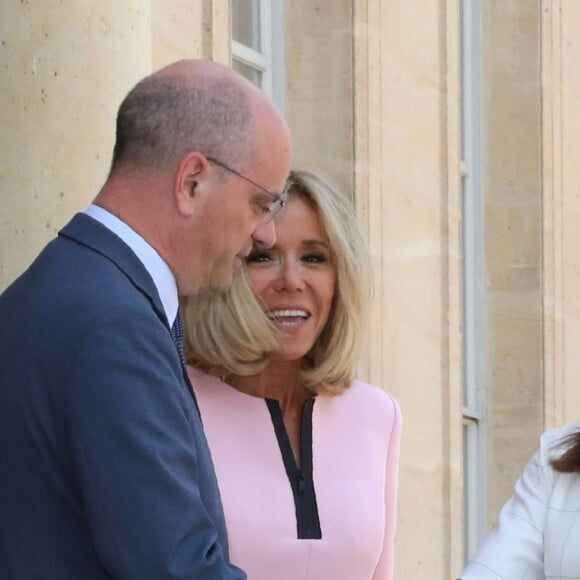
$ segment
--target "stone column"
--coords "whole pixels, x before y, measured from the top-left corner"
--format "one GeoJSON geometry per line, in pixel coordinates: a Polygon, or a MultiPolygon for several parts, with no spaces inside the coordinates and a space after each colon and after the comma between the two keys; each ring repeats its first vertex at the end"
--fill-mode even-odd
{"type": "Polygon", "coordinates": [[[580,40],[577,33],[580,22],[580,6],[573,0],[542,0],[543,107],[542,111],[544,150],[543,161],[544,269],[545,379],[545,429],[578,420],[580,413],[580,359],[578,352],[580,341],[580,208],[580,111],[578,105],[580,101],[580,79],[577,72],[580,62],[580,40]]]}
{"type": "Polygon", "coordinates": [[[287,118],[294,137],[294,167],[320,171],[334,182],[348,195],[353,195],[353,163],[354,159],[353,142],[353,43],[352,0],[333,0],[329,2],[313,2],[309,0],[294,0],[285,4],[285,37],[284,41],[286,65],[285,77],[286,85],[285,101],[287,118]]]}
{"type": "Polygon", "coordinates": [[[537,444],[543,421],[542,252],[542,169],[540,29],[541,12],[539,3],[514,0],[499,0],[483,4],[484,120],[485,286],[486,367],[487,499],[488,521],[490,526],[496,521],[499,509],[512,493],[514,483],[537,444]]]}
{"type": "Polygon", "coordinates": [[[151,27],[149,2],[105,0],[87,3],[70,0],[47,0],[40,2],[4,0],[0,22],[0,87],[0,125],[2,132],[0,143],[0,289],[4,289],[31,261],[45,244],[76,211],[83,210],[97,192],[107,175],[114,138],[115,116],[120,100],[136,81],[151,70],[151,27]]]}
{"type": "Polygon", "coordinates": [[[371,248],[375,277],[373,320],[367,355],[362,366],[371,382],[396,395],[404,413],[395,578],[451,578],[461,565],[461,354],[460,345],[459,166],[458,9],[456,2],[425,2],[421,0],[358,0],[354,3],[355,25],[354,63],[355,197],[357,212],[371,248]]]}

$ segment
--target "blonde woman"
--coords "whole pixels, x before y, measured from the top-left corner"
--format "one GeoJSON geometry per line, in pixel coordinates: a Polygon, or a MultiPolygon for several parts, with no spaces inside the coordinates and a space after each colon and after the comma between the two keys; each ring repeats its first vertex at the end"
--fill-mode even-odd
{"type": "Polygon", "coordinates": [[[226,517],[232,562],[246,570],[251,580],[366,580],[392,579],[401,416],[397,402],[379,388],[354,380],[370,295],[370,267],[367,253],[349,202],[318,175],[297,170],[289,176],[287,206],[276,219],[277,242],[271,249],[255,245],[229,292],[190,298],[186,308],[188,371],[196,395],[217,474],[226,517]]]}

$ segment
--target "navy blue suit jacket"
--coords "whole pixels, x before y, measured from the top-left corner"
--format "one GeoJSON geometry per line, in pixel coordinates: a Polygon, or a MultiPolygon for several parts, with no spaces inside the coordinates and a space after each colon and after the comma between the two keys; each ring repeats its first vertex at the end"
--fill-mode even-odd
{"type": "Polygon", "coordinates": [[[170,335],[166,317],[151,276],[128,246],[101,224],[79,213],[41,253],[29,269],[0,296],[0,578],[7,580],[196,579],[244,579],[245,574],[229,563],[224,517],[210,454],[186,374],[170,335]]]}

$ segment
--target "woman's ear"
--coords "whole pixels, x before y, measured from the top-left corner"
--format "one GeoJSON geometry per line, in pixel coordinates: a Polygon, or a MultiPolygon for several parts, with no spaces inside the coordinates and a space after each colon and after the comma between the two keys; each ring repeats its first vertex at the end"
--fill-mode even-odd
{"type": "Polygon", "coordinates": [[[184,216],[189,216],[193,214],[197,205],[197,200],[200,190],[200,186],[206,176],[209,164],[206,158],[202,153],[196,152],[190,152],[182,158],[175,173],[174,192],[174,198],[178,212],[184,216]]]}

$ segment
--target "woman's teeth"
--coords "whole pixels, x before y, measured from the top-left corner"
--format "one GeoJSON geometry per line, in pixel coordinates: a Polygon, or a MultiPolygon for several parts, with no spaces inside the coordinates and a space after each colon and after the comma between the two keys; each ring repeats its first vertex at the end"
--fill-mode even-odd
{"type": "Polygon", "coordinates": [[[282,319],[293,319],[297,318],[306,319],[311,315],[309,313],[303,310],[293,310],[287,309],[285,310],[272,310],[267,313],[268,317],[273,320],[282,319]]]}

